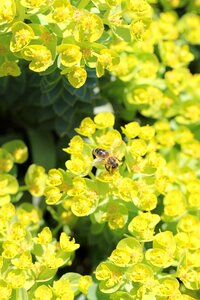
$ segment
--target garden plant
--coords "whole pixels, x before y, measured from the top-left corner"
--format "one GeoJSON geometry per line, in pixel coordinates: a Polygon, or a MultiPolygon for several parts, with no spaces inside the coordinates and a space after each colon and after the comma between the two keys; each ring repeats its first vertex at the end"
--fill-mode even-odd
{"type": "Polygon", "coordinates": [[[27,300],[183,300],[200,299],[200,71],[200,0],[0,0],[0,10],[0,173],[0,299],[27,300]]]}

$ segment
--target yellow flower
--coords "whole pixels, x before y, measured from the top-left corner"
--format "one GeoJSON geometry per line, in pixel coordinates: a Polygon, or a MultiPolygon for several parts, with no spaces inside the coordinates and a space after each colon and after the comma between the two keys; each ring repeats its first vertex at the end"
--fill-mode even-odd
{"type": "Polygon", "coordinates": [[[80,47],[76,45],[72,44],[60,44],[57,49],[60,54],[60,62],[61,62],[63,66],[67,67],[71,67],[79,63],[81,59],[82,55],[81,50],[80,52],[80,47]]]}
{"type": "Polygon", "coordinates": [[[30,252],[26,251],[21,254],[19,258],[16,258],[12,260],[12,264],[19,269],[30,269],[32,264],[32,257],[30,252]]]}
{"type": "Polygon", "coordinates": [[[91,157],[87,156],[80,155],[76,154],[78,155],[73,155],[71,156],[71,160],[66,161],[65,166],[66,164],[67,169],[71,172],[76,175],[83,176],[85,176],[91,171],[92,167],[92,163],[93,161],[91,157]]]}
{"type": "Polygon", "coordinates": [[[8,282],[4,281],[5,280],[0,279],[0,299],[5,300],[9,300],[12,292],[12,289],[8,282]]]}
{"type": "Polygon", "coordinates": [[[95,123],[97,128],[99,129],[112,128],[114,125],[115,119],[113,114],[109,112],[102,112],[98,114],[94,117],[94,123],[95,123]]]}
{"type": "Polygon", "coordinates": [[[61,75],[66,74],[68,80],[71,85],[75,88],[79,88],[85,84],[87,77],[87,73],[85,69],[79,66],[74,66],[69,69],[65,70],[64,70],[60,73],[63,74],[61,75]]]}
{"type": "Polygon", "coordinates": [[[73,154],[77,154],[82,152],[84,145],[82,138],[79,136],[77,135],[73,137],[70,141],[69,146],[68,148],[64,148],[63,150],[68,153],[73,154]]]}
{"type": "Polygon", "coordinates": [[[118,185],[117,186],[120,198],[122,198],[124,201],[129,202],[133,201],[133,200],[137,195],[138,191],[136,183],[132,180],[132,179],[124,177],[126,178],[122,178],[118,185]]]}
{"type": "Polygon", "coordinates": [[[49,169],[48,176],[46,183],[49,185],[54,186],[58,186],[62,184],[63,182],[63,176],[61,172],[59,170],[55,169],[51,169],[50,171],[49,169]]]}
{"type": "Polygon", "coordinates": [[[12,168],[13,167],[14,159],[12,155],[5,149],[0,148],[0,171],[3,172],[9,172],[12,168]]]}
{"type": "Polygon", "coordinates": [[[145,256],[146,260],[152,264],[154,266],[162,268],[166,268],[173,264],[173,257],[168,254],[168,252],[160,248],[154,248],[152,249],[148,249],[145,254],[145,256]]]}
{"type": "Polygon", "coordinates": [[[23,7],[32,8],[41,8],[39,7],[44,6],[49,4],[53,1],[51,0],[20,0],[21,5],[25,6],[23,7]]]}
{"type": "Polygon", "coordinates": [[[80,245],[75,243],[75,239],[73,237],[70,241],[70,237],[64,232],[62,232],[60,237],[60,241],[59,239],[61,249],[65,252],[72,252],[76,250],[80,247],[80,245]]]}
{"type": "Polygon", "coordinates": [[[38,166],[38,165],[33,164],[31,165],[30,165],[26,173],[25,178],[26,186],[27,184],[30,193],[34,196],[39,196],[43,195],[44,192],[47,175],[45,174],[45,170],[42,166],[38,166]]]}
{"type": "Polygon", "coordinates": [[[104,75],[104,70],[106,69],[109,71],[114,71],[117,65],[119,64],[120,60],[120,59],[117,53],[116,54],[113,50],[107,49],[103,49],[100,51],[100,55],[98,57],[96,67],[96,71],[97,77],[100,77],[104,75]]]}
{"type": "Polygon", "coordinates": [[[152,214],[149,212],[145,213],[141,213],[137,216],[132,219],[128,226],[128,229],[131,233],[132,234],[138,237],[140,240],[145,241],[151,241],[153,238],[155,225],[156,226],[158,222],[159,224],[160,219],[159,215],[155,214],[152,214]]]}
{"type": "Polygon", "coordinates": [[[4,241],[2,245],[4,250],[1,255],[7,259],[11,259],[15,257],[15,256],[19,254],[20,250],[18,245],[15,243],[11,241],[4,241]]]}
{"type": "MultiPolygon", "coordinates": [[[[94,13],[90,13],[85,11],[85,12],[79,15],[76,19],[76,24],[73,31],[73,35],[76,41],[79,42],[87,41],[89,42],[93,42],[99,39],[103,33],[104,29],[103,22],[101,18],[95,14],[94,13]]],[[[76,13],[76,11],[74,15],[75,17],[76,13]]]]}
{"type": "Polygon", "coordinates": [[[46,197],[46,203],[49,205],[53,205],[57,204],[60,200],[62,196],[62,194],[59,188],[58,187],[50,186],[45,188],[44,194],[46,197]]]}
{"type": "Polygon", "coordinates": [[[74,300],[74,293],[70,286],[69,281],[70,280],[66,279],[61,278],[60,280],[56,281],[53,282],[53,293],[55,294],[56,298],[57,299],[61,299],[74,300]]]}
{"type": "Polygon", "coordinates": [[[117,266],[123,267],[128,265],[131,259],[131,253],[126,249],[116,249],[112,251],[111,255],[108,259],[117,266]]]}
{"type": "Polygon", "coordinates": [[[40,72],[45,71],[48,67],[52,65],[53,61],[52,60],[52,56],[51,52],[46,46],[40,45],[30,45],[21,50],[22,57],[26,60],[32,62],[29,64],[29,68],[33,71],[36,72],[40,72]]]}
{"type": "Polygon", "coordinates": [[[8,76],[11,75],[11,76],[16,77],[20,75],[21,73],[21,71],[19,67],[15,61],[6,61],[0,65],[0,77],[8,76]]]}
{"type": "Polygon", "coordinates": [[[155,209],[157,205],[157,198],[155,194],[147,191],[148,192],[145,192],[141,193],[138,197],[133,199],[133,202],[138,209],[148,211],[155,209]]]}
{"type": "Polygon", "coordinates": [[[51,300],[53,295],[52,290],[46,285],[41,285],[35,290],[34,294],[35,298],[34,300],[45,300],[43,299],[47,300],[51,300]]]}
{"type": "Polygon", "coordinates": [[[24,285],[26,281],[26,277],[24,271],[17,269],[13,270],[12,270],[8,272],[6,278],[6,282],[10,284],[11,287],[15,289],[22,288],[24,285]]]}
{"type": "MultiPolygon", "coordinates": [[[[72,212],[77,216],[86,216],[92,213],[96,207],[97,205],[97,196],[95,193],[93,197],[88,197],[87,194],[86,195],[82,195],[73,197],[71,207],[72,212]]],[[[90,196],[92,196],[91,194],[90,196]]]]}
{"type": "Polygon", "coordinates": [[[34,242],[38,244],[43,244],[41,245],[49,244],[52,240],[52,234],[49,228],[50,227],[44,227],[42,231],[39,234],[38,232],[38,237],[33,238],[34,242]]]}
{"type": "Polygon", "coordinates": [[[88,275],[84,275],[86,276],[81,276],[81,278],[79,280],[78,284],[78,288],[83,294],[87,294],[89,288],[92,283],[92,277],[88,275]]]}
{"type": "Polygon", "coordinates": [[[82,120],[79,128],[75,128],[76,131],[80,134],[84,136],[90,137],[90,136],[94,134],[96,130],[96,126],[91,118],[87,117],[82,120]]]}
{"type": "Polygon", "coordinates": [[[129,138],[133,138],[137,137],[140,133],[140,127],[139,123],[135,122],[131,122],[127,124],[126,123],[125,127],[121,127],[122,132],[129,138]]]}
{"type": "Polygon", "coordinates": [[[15,223],[11,225],[9,230],[8,233],[8,239],[12,241],[19,241],[25,238],[26,234],[26,230],[22,224],[18,222],[15,223]]]}
{"type": "Polygon", "coordinates": [[[187,44],[183,45],[179,45],[172,41],[164,41],[161,46],[161,54],[163,61],[167,67],[168,66],[169,66],[173,68],[178,68],[186,65],[194,59],[194,55],[189,51],[189,47],[187,44]]]}
{"type": "Polygon", "coordinates": [[[144,140],[140,139],[135,139],[133,140],[132,140],[129,147],[128,146],[130,153],[134,156],[144,156],[147,152],[147,145],[144,140]]]}
{"type": "Polygon", "coordinates": [[[155,133],[155,129],[151,126],[147,125],[145,126],[143,126],[140,128],[139,137],[140,138],[144,140],[150,140],[154,137],[155,133]]]}
{"type": "Polygon", "coordinates": [[[135,282],[143,283],[149,281],[151,279],[153,279],[153,271],[150,266],[147,265],[142,263],[138,263],[133,266],[127,269],[129,270],[126,271],[126,275],[128,279],[129,280],[135,282]]]}
{"type": "Polygon", "coordinates": [[[12,52],[16,52],[21,50],[30,43],[31,40],[34,36],[34,32],[30,26],[20,21],[19,22],[15,22],[13,26],[12,27],[12,31],[13,35],[10,44],[10,49],[12,52]]]}
{"type": "Polygon", "coordinates": [[[0,3],[0,25],[1,25],[12,22],[16,14],[16,5],[14,0],[1,0],[0,3]]]}

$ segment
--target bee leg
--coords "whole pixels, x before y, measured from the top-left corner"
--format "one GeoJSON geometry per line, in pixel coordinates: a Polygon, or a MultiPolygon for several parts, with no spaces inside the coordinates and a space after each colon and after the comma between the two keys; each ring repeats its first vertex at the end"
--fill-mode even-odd
{"type": "Polygon", "coordinates": [[[110,173],[112,173],[112,168],[109,164],[105,164],[105,169],[110,173]]]}

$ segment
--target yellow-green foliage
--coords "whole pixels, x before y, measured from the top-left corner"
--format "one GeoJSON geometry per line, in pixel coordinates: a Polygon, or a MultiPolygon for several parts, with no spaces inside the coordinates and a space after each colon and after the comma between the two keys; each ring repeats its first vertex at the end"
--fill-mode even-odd
{"type": "Polygon", "coordinates": [[[35,72],[52,72],[58,67],[63,75],[67,77],[72,86],[79,88],[85,83],[87,77],[86,66],[90,68],[96,68],[96,73],[98,77],[102,76],[106,70],[113,71],[119,62],[119,58],[116,52],[111,49],[111,45],[119,41],[126,41],[127,45],[136,39],[140,39],[149,25],[152,14],[151,6],[144,0],[136,1],[128,0],[100,1],[96,0],[92,1],[88,0],[77,1],[61,0],[1,0],[0,7],[0,76],[19,76],[21,72],[18,63],[21,59],[29,61],[29,68],[35,72]]]}
{"type": "Polygon", "coordinates": [[[82,278],[80,274],[67,273],[53,283],[48,281],[56,274],[58,268],[71,262],[73,253],[80,246],[64,232],[60,235],[58,243],[53,237],[49,227],[39,229],[43,222],[40,210],[30,204],[24,203],[16,208],[10,202],[16,200],[19,193],[26,189],[34,196],[44,194],[46,203],[55,209],[54,213],[59,220],[59,226],[72,226],[77,218],[84,217],[91,221],[91,228],[99,226],[98,235],[107,228],[120,240],[108,258],[99,264],[94,272],[101,294],[111,295],[104,299],[159,299],[163,300],[184,299],[199,299],[198,291],[200,287],[200,222],[199,218],[200,200],[200,184],[199,173],[200,143],[187,127],[176,127],[168,121],[159,121],[151,126],[147,125],[143,126],[136,122],[131,122],[122,127],[122,134],[114,128],[115,119],[113,114],[108,112],[95,115],[94,120],[86,117],[76,130],[79,134],[74,136],[64,151],[72,155],[66,162],[66,169],[50,169],[47,175],[41,166],[32,165],[28,168],[25,178],[25,186],[19,186],[15,177],[9,173],[11,161],[14,161],[13,153],[18,153],[19,162],[26,151],[25,145],[18,140],[2,145],[0,162],[1,170],[0,186],[2,186],[1,199],[0,222],[2,250],[1,257],[2,262],[1,299],[11,299],[20,292],[27,293],[30,299],[43,299],[43,295],[47,294],[49,299],[73,299],[77,293],[88,293],[88,299],[92,299],[90,294],[95,285],[88,276],[82,278]],[[108,158],[95,157],[91,154],[98,148],[103,149],[118,161],[118,167],[109,169],[105,167],[108,158]]]}
{"type": "Polygon", "coordinates": [[[77,133],[63,149],[66,153],[66,169],[54,168],[46,172],[44,168],[35,164],[29,166],[24,177],[24,183],[18,176],[18,165],[27,161],[28,149],[20,139],[3,144],[0,149],[0,272],[0,299],[73,300],[83,294],[90,300],[179,300],[200,299],[200,157],[200,147],[199,134],[195,126],[200,123],[200,77],[190,64],[199,60],[200,29],[200,5],[198,0],[80,0],[0,0],[0,76],[20,76],[22,61],[28,61],[30,70],[44,74],[49,74],[58,68],[73,87],[78,88],[85,84],[89,68],[95,68],[97,77],[103,76],[106,70],[112,73],[105,95],[124,109],[120,118],[131,121],[116,129],[114,113],[106,112],[98,113],[93,119],[86,117],[76,129],[77,133]],[[84,275],[69,272],[59,277],[58,268],[71,265],[75,256],[75,250],[82,246],[75,242],[78,220],[87,220],[88,238],[101,237],[105,231],[113,238],[114,248],[93,266],[92,274],[84,275]],[[53,229],[43,215],[46,209],[59,225],[53,229]],[[98,155],[100,148],[104,155],[98,155]],[[34,204],[29,202],[31,196],[34,204]]]}

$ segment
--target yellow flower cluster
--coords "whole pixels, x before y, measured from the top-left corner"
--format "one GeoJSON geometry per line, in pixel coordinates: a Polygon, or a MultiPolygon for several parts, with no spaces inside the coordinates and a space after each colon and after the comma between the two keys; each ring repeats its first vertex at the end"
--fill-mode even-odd
{"type": "Polygon", "coordinates": [[[119,62],[119,58],[116,52],[110,49],[112,44],[116,40],[124,40],[128,43],[132,40],[141,39],[149,26],[152,15],[152,11],[151,7],[146,0],[134,1],[130,0],[110,1],[105,0],[101,1],[90,1],[48,0],[1,0],[0,7],[0,76],[19,76],[21,72],[18,63],[20,59],[29,61],[29,68],[35,72],[45,72],[48,68],[48,72],[54,71],[56,66],[61,70],[61,74],[65,76],[73,87],[78,88],[85,84],[87,77],[86,67],[95,68],[97,77],[104,75],[105,70],[111,71],[115,70],[119,62]]]}
{"type": "Polygon", "coordinates": [[[199,88],[200,78],[197,66],[199,59],[199,53],[198,49],[200,42],[200,34],[199,27],[200,23],[199,8],[199,1],[164,1],[160,0],[161,6],[157,5],[153,12],[152,21],[145,32],[142,40],[133,41],[129,44],[123,41],[111,45],[111,49],[117,52],[120,58],[120,63],[113,72],[117,78],[106,87],[105,94],[110,101],[114,103],[119,102],[127,120],[131,120],[137,111],[145,117],[156,119],[170,118],[174,118],[177,123],[185,125],[190,124],[199,124],[200,116],[200,92],[199,88]],[[175,8],[182,8],[181,14],[178,14],[175,8]],[[165,9],[163,12],[163,5],[165,9]]]}
{"type": "Polygon", "coordinates": [[[28,299],[33,299],[37,300],[48,299],[74,299],[74,295],[81,292],[86,294],[91,282],[91,276],[84,276],[74,273],[67,273],[58,280],[54,281],[52,286],[43,284],[54,277],[59,267],[72,264],[72,256],[75,250],[79,248],[79,244],[76,244],[74,238],[72,239],[63,231],[58,242],[53,237],[49,227],[44,227],[40,233],[36,234],[42,222],[40,210],[28,203],[24,203],[16,208],[10,203],[1,206],[0,211],[0,227],[1,243],[0,270],[1,274],[0,287],[0,298],[4,300],[9,299],[14,299],[19,294],[28,299]]]}
{"type": "Polygon", "coordinates": [[[54,169],[50,170],[47,177],[46,200],[47,204],[59,204],[63,212],[67,213],[69,218],[64,220],[69,225],[74,215],[80,217],[89,215],[93,224],[99,224],[103,230],[107,224],[109,229],[122,235],[126,233],[132,236],[120,241],[117,247],[112,253],[107,262],[103,262],[97,267],[96,274],[97,279],[101,281],[99,288],[104,293],[111,293],[114,300],[123,293],[127,293],[131,290],[132,299],[142,299],[158,295],[164,299],[198,299],[184,295],[183,289],[198,290],[200,285],[198,277],[199,267],[198,262],[200,245],[199,240],[200,224],[198,216],[200,207],[200,181],[198,174],[200,151],[200,143],[188,128],[183,126],[177,127],[166,120],[156,122],[153,126],[147,125],[142,126],[136,122],[130,122],[121,128],[125,138],[114,127],[114,117],[112,113],[107,112],[96,115],[93,120],[89,118],[85,118],[76,130],[83,138],[78,135],[73,137],[65,151],[71,155],[71,159],[66,162],[67,171],[54,169]],[[170,268],[169,275],[165,274],[165,268],[170,268]],[[181,281],[181,286],[177,279],[181,281]]]}
{"type": "Polygon", "coordinates": [[[188,128],[166,120],[158,121],[151,125],[142,125],[134,121],[121,126],[122,134],[114,128],[115,120],[113,113],[103,112],[92,118],[85,118],[76,130],[80,134],[73,137],[65,150],[71,157],[66,162],[66,169],[50,169],[47,175],[41,166],[31,165],[25,174],[25,186],[20,186],[13,172],[13,163],[23,163],[27,157],[27,149],[23,141],[17,140],[3,144],[0,150],[0,180],[1,190],[0,217],[1,251],[0,264],[1,268],[0,297],[8,300],[20,293],[31,299],[55,299],[73,299],[79,293],[87,294],[92,283],[91,277],[73,273],[67,273],[51,284],[44,284],[55,276],[59,267],[71,264],[74,251],[80,247],[66,232],[62,232],[57,242],[49,227],[44,227],[37,233],[43,221],[40,210],[29,203],[24,202],[16,208],[10,203],[19,201],[23,190],[28,190],[33,197],[45,195],[48,208],[55,220],[59,222],[55,232],[64,226],[70,232],[78,218],[84,217],[91,221],[91,229],[98,234],[105,230],[117,236],[118,244],[106,261],[100,262],[96,269],[95,273],[101,293],[111,294],[110,299],[161,299],[165,300],[182,299],[198,299],[200,260],[200,222],[199,218],[200,202],[200,183],[199,174],[200,142],[188,128]]]}

